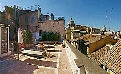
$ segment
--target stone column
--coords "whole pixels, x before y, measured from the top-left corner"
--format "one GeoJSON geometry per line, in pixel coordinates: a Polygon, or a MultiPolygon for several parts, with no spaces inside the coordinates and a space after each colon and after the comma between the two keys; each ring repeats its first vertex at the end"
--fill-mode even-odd
{"type": "Polygon", "coordinates": [[[0,55],[1,53],[1,26],[0,28],[0,55]]]}

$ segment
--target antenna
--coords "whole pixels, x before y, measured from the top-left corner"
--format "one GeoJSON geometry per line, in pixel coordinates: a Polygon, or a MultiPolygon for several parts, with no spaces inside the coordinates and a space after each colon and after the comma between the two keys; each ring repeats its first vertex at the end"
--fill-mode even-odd
{"type": "Polygon", "coordinates": [[[33,6],[30,6],[31,8],[32,11],[33,6]]]}

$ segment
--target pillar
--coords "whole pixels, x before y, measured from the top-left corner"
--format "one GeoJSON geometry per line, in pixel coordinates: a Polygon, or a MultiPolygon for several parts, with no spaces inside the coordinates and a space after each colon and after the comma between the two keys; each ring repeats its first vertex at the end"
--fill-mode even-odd
{"type": "Polygon", "coordinates": [[[1,53],[1,26],[0,28],[0,55],[1,53]]]}

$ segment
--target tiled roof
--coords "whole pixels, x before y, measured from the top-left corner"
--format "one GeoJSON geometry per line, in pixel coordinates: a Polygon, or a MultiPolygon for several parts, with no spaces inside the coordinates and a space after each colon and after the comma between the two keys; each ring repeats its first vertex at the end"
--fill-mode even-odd
{"type": "Polygon", "coordinates": [[[104,47],[100,49],[95,52],[91,53],[91,55],[88,55],[90,59],[91,58],[93,60],[94,60],[100,65],[101,65],[101,61],[102,61],[104,60],[99,60],[103,58],[106,53],[107,55],[107,51],[108,52],[110,48],[108,46],[104,46],[104,47]]]}
{"type": "Polygon", "coordinates": [[[104,65],[108,68],[115,72],[120,74],[121,72],[121,40],[119,40],[111,49],[107,46],[104,47],[100,49],[95,52],[91,53],[91,55],[89,55],[90,58],[94,60],[99,64],[103,64],[104,65]]]}
{"type": "Polygon", "coordinates": [[[101,38],[105,38],[107,36],[97,35],[98,36],[94,35],[85,35],[84,38],[85,41],[87,41],[86,44],[90,44],[100,40],[101,38]]]}
{"type": "Polygon", "coordinates": [[[84,65],[86,70],[87,70],[89,74],[108,74],[105,70],[101,69],[98,64],[97,64],[92,60],[87,57],[78,50],[72,45],[68,42],[66,40],[66,42],[69,46],[74,54],[75,54],[77,59],[74,59],[75,62],[78,67],[84,65]]]}

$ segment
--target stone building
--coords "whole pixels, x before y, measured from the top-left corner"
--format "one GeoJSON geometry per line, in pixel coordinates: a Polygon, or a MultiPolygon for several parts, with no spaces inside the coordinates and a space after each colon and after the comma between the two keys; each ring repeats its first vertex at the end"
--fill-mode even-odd
{"type": "Polygon", "coordinates": [[[104,27],[102,29],[103,32],[106,32],[106,26],[104,24],[104,27]]]}
{"type": "Polygon", "coordinates": [[[21,10],[20,13],[20,19],[19,20],[20,28],[24,30],[31,30],[33,33],[37,31],[38,21],[38,11],[36,10],[37,11],[25,10],[21,10]]]}
{"type": "Polygon", "coordinates": [[[100,33],[100,29],[95,28],[91,27],[91,28],[87,26],[79,25],[75,25],[74,21],[73,20],[71,16],[70,22],[69,20],[68,25],[66,29],[66,40],[71,41],[71,42],[74,41],[74,40],[82,35],[87,34],[99,34],[100,33]]]}
{"type": "Polygon", "coordinates": [[[34,11],[28,10],[21,10],[20,13],[20,19],[19,20],[20,28],[24,30],[28,30],[32,31],[34,39],[38,39],[42,37],[41,36],[42,32],[46,31],[47,32],[52,32],[57,33],[55,32],[60,33],[61,37],[61,40],[64,39],[65,35],[65,31],[64,28],[65,22],[64,17],[57,17],[59,18],[55,20],[54,17],[55,16],[51,13],[50,17],[47,13],[47,15],[43,15],[41,12],[41,8],[37,8],[39,9],[34,11]]]}
{"type": "Polygon", "coordinates": [[[45,20],[40,20],[38,24],[39,27],[38,30],[44,32],[42,31],[51,32],[57,33],[55,32],[60,33],[61,37],[61,40],[64,39],[65,35],[65,28],[64,30],[65,21],[63,17],[59,17],[58,19],[54,20],[54,16],[51,12],[51,16],[48,15],[41,15],[40,19],[44,19],[43,18],[42,16],[45,16],[45,20]],[[50,16],[50,20],[49,18],[50,16]]]}

